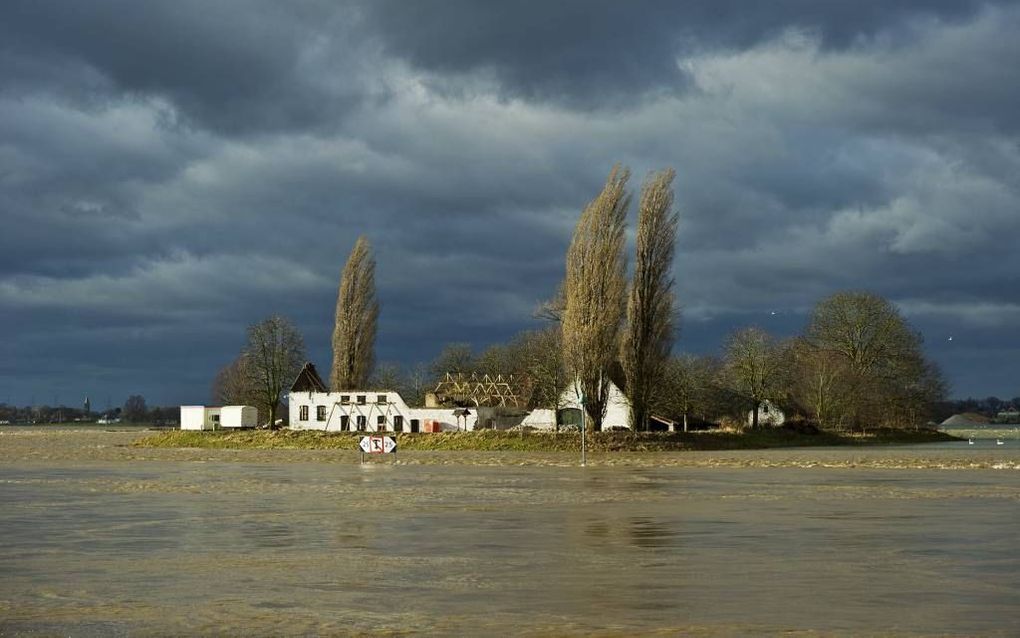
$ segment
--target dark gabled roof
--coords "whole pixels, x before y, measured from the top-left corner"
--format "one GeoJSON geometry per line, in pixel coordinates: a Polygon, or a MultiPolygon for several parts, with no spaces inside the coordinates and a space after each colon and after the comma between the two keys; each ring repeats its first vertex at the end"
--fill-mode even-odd
{"type": "Polygon", "coordinates": [[[622,364],[618,361],[614,361],[608,366],[607,375],[614,385],[615,384],[622,393],[629,398],[627,387],[627,381],[625,372],[622,364]]]}
{"type": "Polygon", "coordinates": [[[306,362],[294,381],[291,387],[291,392],[326,392],[329,390],[317,372],[315,366],[310,362],[306,362]]]}

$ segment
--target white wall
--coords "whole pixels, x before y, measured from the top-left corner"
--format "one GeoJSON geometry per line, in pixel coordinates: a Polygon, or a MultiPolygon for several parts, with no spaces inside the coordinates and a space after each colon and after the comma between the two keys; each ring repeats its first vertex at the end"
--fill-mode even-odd
{"type": "Polygon", "coordinates": [[[204,406],[181,406],[180,425],[181,430],[203,430],[205,421],[204,410],[204,406]]]}
{"type": "MultiPolygon", "coordinates": [[[[410,408],[397,392],[387,391],[303,392],[289,393],[289,428],[295,430],[342,431],[343,416],[349,417],[348,431],[357,431],[357,417],[365,417],[365,432],[394,431],[394,417],[403,417],[403,432],[410,432],[412,418],[420,421],[419,431],[424,431],[425,422],[430,420],[438,422],[442,431],[474,430],[477,423],[477,409],[469,408],[467,418],[454,416],[454,408],[410,408]],[[301,419],[302,407],[306,408],[307,418],[301,419]],[[366,397],[363,405],[356,400],[359,396],[366,397]]],[[[610,383],[608,403],[603,428],[623,427],[629,429],[630,407],[626,397],[615,384],[610,383]]],[[[524,419],[522,425],[545,429],[555,429],[556,410],[535,410],[524,419]]],[[[560,404],[562,408],[580,408],[577,397],[572,386],[561,395],[560,404]]]]}
{"type": "MultiPolygon", "coordinates": [[[[629,401],[622,391],[610,380],[609,385],[609,393],[605,415],[603,421],[603,430],[620,427],[630,429],[630,406],[629,401]]],[[[560,409],[569,408],[580,409],[581,405],[575,388],[573,384],[560,395],[560,409]]]]}
{"type": "Polygon", "coordinates": [[[198,406],[181,406],[181,430],[212,430],[217,427],[221,413],[221,408],[217,407],[198,406]]]}
{"type": "Polygon", "coordinates": [[[556,410],[550,409],[535,409],[528,414],[521,423],[521,427],[529,427],[541,430],[555,430],[556,426],[556,410]]]}
{"type": "MultiPolygon", "coordinates": [[[[785,423],[785,414],[771,402],[766,400],[759,408],[759,425],[764,425],[779,426],[785,423]]],[[[747,422],[749,426],[753,425],[753,410],[748,412],[747,422]]]]}
{"type": "Polygon", "coordinates": [[[410,408],[398,393],[390,391],[347,391],[341,392],[292,392],[289,396],[289,428],[296,430],[311,430],[342,431],[343,417],[348,417],[349,431],[357,431],[357,420],[359,416],[365,418],[365,432],[394,431],[395,417],[403,417],[403,432],[410,432],[412,419],[419,420],[419,431],[424,431],[426,420],[439,421],[442,431],[454,431],[465,428],[472,430],[478,417],[472,408],[467,419],[454,417],[454,408],[410,408]],[[301,419],[302,406],[307,409],[307,419],[301,419]],[[358,396],[365,396],[365,404],[358,403],[358,396]],[[378,400],[381,395],[384,399],[383,403],[378,400]]]}
{"type": "Polygon", "coordinates": [[[257,408],[250,406],[222,406],[220,414],[220,427],[231,428],[253,428],[258,425],[257,408]]]}

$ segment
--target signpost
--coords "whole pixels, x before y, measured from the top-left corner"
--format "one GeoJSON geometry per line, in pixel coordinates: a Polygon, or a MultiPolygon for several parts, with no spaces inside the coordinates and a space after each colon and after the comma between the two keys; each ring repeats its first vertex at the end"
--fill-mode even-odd
{"type": "Polygon", "coordinates": [[[386,454],[395,453],[397,449],[396,441],[392,437],[386,436],[376,435],[374,436],[363,436],[360,440],[359,444],[362,454],[362,462],[364,462],[364,454],[386,454]]]}
{"type": "Polygon", "coordinates": [[[586,408],[584,395],[582,395],[581,400],[581,455],[581,466],[586,467],[586,429],[585,416],[586,408]]]}

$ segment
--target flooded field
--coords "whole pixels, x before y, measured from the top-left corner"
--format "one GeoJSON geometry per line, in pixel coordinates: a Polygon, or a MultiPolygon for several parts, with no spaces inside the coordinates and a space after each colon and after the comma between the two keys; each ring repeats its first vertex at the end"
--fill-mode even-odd
{"type": "Polygon", "coordinates": [[[988,442],[882,449],[849,448],[601,456],[584,469],[568,454],[417,453],[359,466],[356,454],[341,451],[153,450],[126,447],[139,433],[0,429],[0,635],[278,634],[505,635],[757,634],[761,633],[1019,635],[1020,627],[1020,445],[988,442]]]}

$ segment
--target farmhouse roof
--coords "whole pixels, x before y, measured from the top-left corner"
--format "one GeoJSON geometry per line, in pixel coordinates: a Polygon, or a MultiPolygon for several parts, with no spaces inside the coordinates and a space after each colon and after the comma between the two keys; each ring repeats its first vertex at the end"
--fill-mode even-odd
{"type": "Polygon", "coordinates": [[[298,374],[291,387],[291,392],[300,392],[304,391],[311,392],[328,392],[327,387],[317,372],[315,366],[310,362],[306,362],[298,374]]]}

